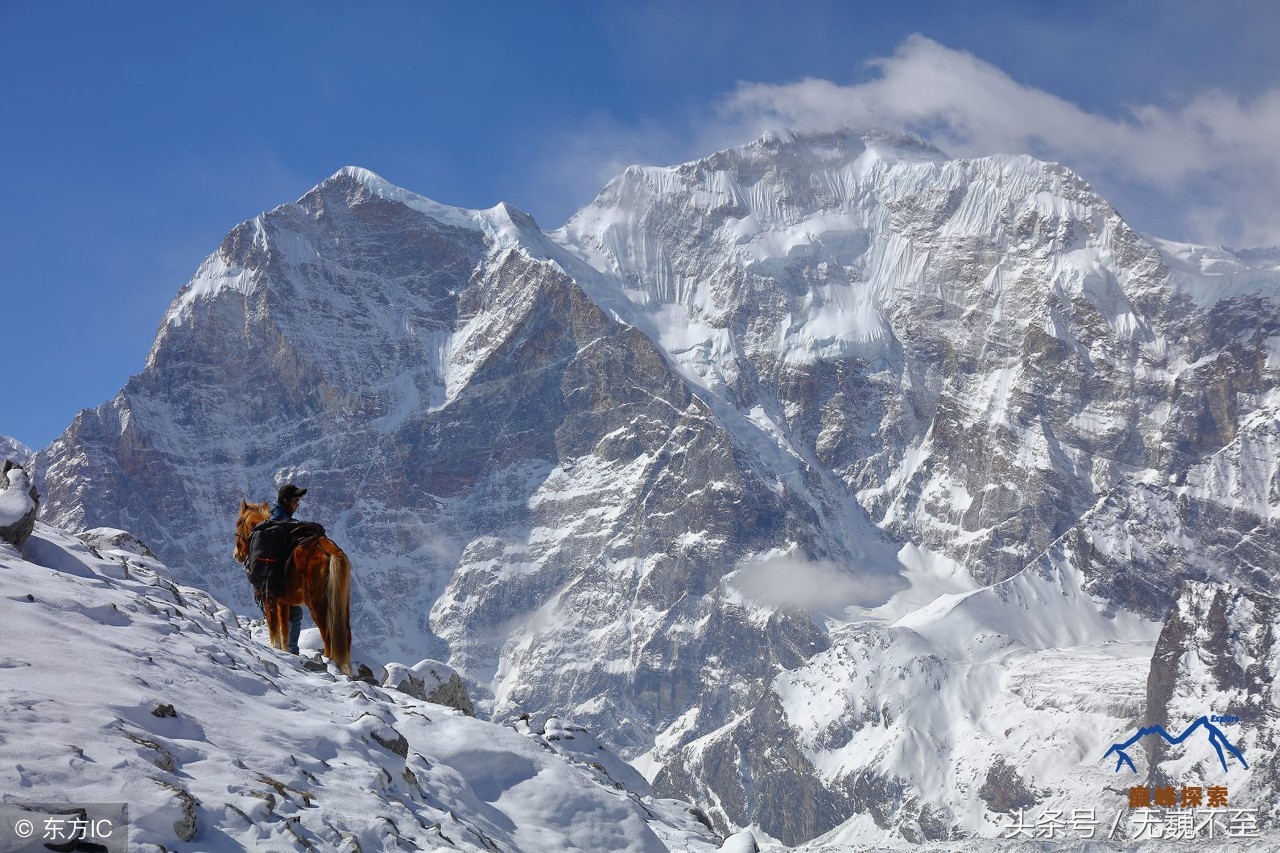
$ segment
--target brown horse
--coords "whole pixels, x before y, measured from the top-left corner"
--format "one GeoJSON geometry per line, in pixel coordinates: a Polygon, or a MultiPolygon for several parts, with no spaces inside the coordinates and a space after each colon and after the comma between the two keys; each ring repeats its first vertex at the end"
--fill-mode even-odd
{"type": "MultiPolygon", "coordinates": [[[[324,654],[336,663],[342,671],[351,675],[350,658],[351,635],[349,618],[351,565],[344,552],[328,538],[323,536],[294,548],[290,569],[285,578],[283,596],[264,595],[263,608],[273,647],[283,650],[287,648],[288,620],[291,605],[306,604],[320,632],[324,645],[324,654]]],[[[269,503],[251,504],[243,500],[236,529],[234,557],[241,564],[247,559],[249,536],[255,526],[270,517],[269,503]]]]}

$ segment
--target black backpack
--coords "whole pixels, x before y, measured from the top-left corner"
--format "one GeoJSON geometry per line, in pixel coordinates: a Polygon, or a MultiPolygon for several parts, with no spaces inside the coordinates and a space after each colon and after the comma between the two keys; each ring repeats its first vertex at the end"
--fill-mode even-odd
{"type": "Polygon", "coordinates": [[[267,520],[256,525],[251,532],[248,544],[248,557],[245,563],[246,571],[255,591],[255,599],[261,599],[264,590],[272,595],[282,595],[289,560],[295,547],[301,542],[324,534],[324,528],[317,523],[288,520],[267,520]]]}
{"type": "Polygon", "coordinates": [[[273,521],[267,520],[256,525],[251,532],[248,544],[248,556],[245,566],[249,579],[256,589],[277,578],[283,579],[283,569],[292,549],[292,529],[295,523],[288,521],[273,521]]]}

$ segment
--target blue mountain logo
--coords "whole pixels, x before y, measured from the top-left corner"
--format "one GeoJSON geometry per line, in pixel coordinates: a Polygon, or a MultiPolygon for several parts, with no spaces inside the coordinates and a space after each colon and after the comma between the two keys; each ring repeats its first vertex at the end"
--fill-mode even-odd
{"type": "Polygon", "coordinates": [[[1211,722],[1208,716],[1201,716],[1179,735],[1175,737],[1170,735],[1161,725],[1140,728],[1131,738],[1121,743],[1114,743],[1104,756],[1104,759],[1113,753],[1117,754],[1116,772],[1119,772],[1122,766],[1127,764],[1133,772],[1137,772],[1136,767],[1126,751],[1147,735],[1157,734],[1171,744],[1180,744],[1200,728],[1204,729],[1210,742],[1215,750],[1225,772],[1228,768],[1226,753],[1230,753],[1248,770],[1248,765],[1239,748],[1232,744],[1222,730],[1211,722]]]}

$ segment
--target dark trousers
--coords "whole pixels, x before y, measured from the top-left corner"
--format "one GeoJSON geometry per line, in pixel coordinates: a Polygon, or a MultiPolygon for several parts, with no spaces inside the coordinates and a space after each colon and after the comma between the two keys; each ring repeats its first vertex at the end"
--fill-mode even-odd
{"type": "Polygon", "coordinates": [[[289,620],[288,648],[291,653],[295,654],[299,654],[299,640],[302,624],[304,609],[302,606],[292,606],[290,611],[289,620]]]}

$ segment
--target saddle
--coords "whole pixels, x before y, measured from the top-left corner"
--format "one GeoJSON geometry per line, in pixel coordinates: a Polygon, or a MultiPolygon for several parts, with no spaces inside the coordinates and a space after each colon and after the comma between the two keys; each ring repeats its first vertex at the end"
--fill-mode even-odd
{"type": "Polygon", "coordinates": [[[277,597],[285,593],[285,580],[291,567],[293,551],[299,546],[313,541],[325,535],[325,530],[322,525],[312,522],[267,520],[256,525],[251,532],[248,544],[248,557],[245,564],[246,573],[254,589],[255,602],[261,604],[264,596],[277,597]]]}

